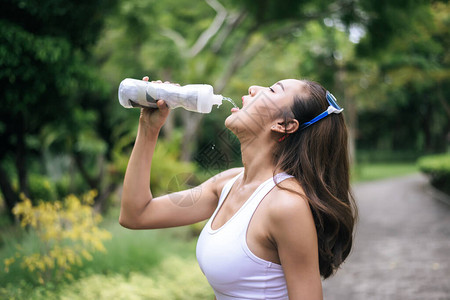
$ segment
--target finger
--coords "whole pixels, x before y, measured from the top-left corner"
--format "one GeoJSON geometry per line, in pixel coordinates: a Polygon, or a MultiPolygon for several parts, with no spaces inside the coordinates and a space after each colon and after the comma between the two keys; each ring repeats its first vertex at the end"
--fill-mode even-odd
{"type": "Polygon", "coordinates": [[[158,100],[156,104],[157,104],[158,108],[162,111],[165,111],[169,109],[165,101],[163,100],[158,100]]]}
{"type": "Polygon", "coordinates": [[[150,114],[156,110],[158,109],[154,108],[148,107],[145,107],[141,108],[141,114],[150,114]]]}
{"type": "Polygon", "coordinates": [[[144,76],[142,80],[145,81],[149,81],[149,77],[147,76],[145,76],[145,78],[144,76]]]}
{"type": "Polygon", "coordinates": [[[166,84],[170,84],[172,82],[167,81],[163,82],[166,84]]]}

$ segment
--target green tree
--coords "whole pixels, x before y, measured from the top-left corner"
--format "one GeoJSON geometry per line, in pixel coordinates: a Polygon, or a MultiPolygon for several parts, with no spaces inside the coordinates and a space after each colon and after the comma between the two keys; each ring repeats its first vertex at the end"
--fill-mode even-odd
{"type": "Polygon", "coordinates": [[[405,7],[399,6],[393,12],[377,6],[380,14],[379,18],[368,26],[368,36],[362,42],[358,50],[358,56],[369,61],[365,66],[372,65],[366,72],[365,89],[360,89],[363,103],[360,118],[361,132],[360,147],[384,150],[411,150],[417,152],[440,152],[446,150],[450,128],[450,105],[448,101],[450,94],[450,71],[448,50],[450,46],[448,30],[450,7],[446,1],[405,1],[405,7]],[[377,38],[383,36],[384,32],[392,36],[389,40],[377,38]]]}
{"type": "Polygon", "coordinates": [[[41,130],[46,126],[53,126],[56,131],[59,126],[69,125],[74,132],[79,124],[74,112],[78,109],[91,106],[86,101],[93,98],[93,94],[102,95],[103,85],[95,74],[95,70],[89,62],[89,53],[100,32],[105,16],[114,6],[114,0],[86,1],[43,0],[35,1],[4,0],[0,7],[0,84],[2,104],[0,108],[0,138],[2,142],[0,146],[0,187],[9,212],[18,200],[18,193],[28,193],[27,173],[33,165],[32,159],[39,159],[43,150],[39,138],[41,130]],[[18,179],[18,189],[13,189],[12,180],[16,175],[18,179]]]}

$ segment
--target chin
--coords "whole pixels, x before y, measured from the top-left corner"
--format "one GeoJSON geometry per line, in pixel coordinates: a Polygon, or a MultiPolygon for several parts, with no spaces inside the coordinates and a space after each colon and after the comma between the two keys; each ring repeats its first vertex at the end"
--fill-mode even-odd
{"type": "Polygon", "coordinates": [[[232,130],[233,127],[236,127],[232,125],[236,125],[237,118],[235,118],[233,114],[231,114],[225,119],[224,123],[225,127],[226,127],[231,130],[232,130]]]}
{"type": "Polygon", "coordinates": [[[248,126],[246,125],[246,121],[241,117],[243,116],[239,117],[236,113],[230,115],[226,118],[224,123],[227,128],[231,131],[239,138],[239,136],[248,130],[248,126]]]}

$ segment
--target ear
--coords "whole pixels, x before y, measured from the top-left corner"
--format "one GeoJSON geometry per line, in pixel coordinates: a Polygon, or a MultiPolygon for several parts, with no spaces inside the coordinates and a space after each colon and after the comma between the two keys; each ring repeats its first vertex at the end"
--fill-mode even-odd
{"type": "Polygon", "coordinates": [[[272,125],[271,130],[274,132],[285,134],[286,133],[290,134],[293,133],[298,130],[299,126],[299,122],[295,119],[289,119],[286,124],[285,119],[280,119],[275,123],[277,124],[272,125]]]}

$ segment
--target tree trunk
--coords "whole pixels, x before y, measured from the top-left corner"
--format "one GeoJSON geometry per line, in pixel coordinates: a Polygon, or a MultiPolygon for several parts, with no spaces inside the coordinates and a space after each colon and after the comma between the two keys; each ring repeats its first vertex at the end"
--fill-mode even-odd
{"type": "Polygon", "coordinates": [[[2,192],[4,200],[5,200],[7,211],[9,217],[12,222],[14,221],[14,216],[12,212],[12,210],[16,204],[20,201],[20,199],[17,193],[13,190],[10,179],[6,172],[0,166],[0,188],[2,192]]]}
{"type": "MultiPolygon", "coordinates": [[[[345,109],[344,113],[346,118],[348,131],[348,148],[350,164],[353,165],[356,163],[356,141],[357,115],[357,110],[356,105],[354,102],[354,95],[348,87],[348,74],[344,66],[339,66],[336,78],[335,87],[334,87],[343,97],[343,106],[345,109]]],[[[356,84],[357,83],[352,83],[349,85],[356,84]]]]}
{"type": "Polygon", "coordinates": [[[16,151],[16,167],[18,174],[19,185],[19,189],[20,193],[24,193],[27,196],[29,196],[28,189],[28,181],[26,161],[26,156],[25,133],[26,132],[24,115],[21,112],[18,116],[18,122],[16,134],[17,138],[16,151]]]}
{"type": "Polygon", "coordinates": [[[74,152],[73,155],[74,161],[76,165],[78,170],[79,170],[81,175],[84,180],[89,186],[89,188],[98,190],[99,184],[99,177],[95,178],[89,174],[87,169],[84,166],[82,156],[80,153],[74,152]]]}
{"type": "Polygon", "coordinates": [[[356,162],[356,139],[357,117],[357,110],[352,97],[348,95],[345,102],[347,103],[346,108],[347,112],[348,128],[349,135],[348,136],[348,150],[349,154],[350,162],[353,166],[356,162]]]}
{"type": "Polygon", "coordinates": [[[111,194],[117,189],[118,185],[117,183],[111,183],[104,189],[102,189],[94,200],[94,208],[97,212],[104,213],[108,210],[108,202],[106,201],[111,194]]]}
{"type": "Polygon", "coordinates": [[[107,184],[108,178],[105,177],[105,168],[104,161],[105,157],[103,155],[99,155],[97,159],[97,164],[98,174],[94,176],[90,175],[85,167],[82,155],[79,153],[73,153],[73,158],[77,168],[82,176],[84,181],[88,184],[90,189],[96,190],[98,194],[97,195],[94,200],[94,207],[96,211],[103,213],[107,211],[108,207],[108,202],[106,201],[111,194],[117,189],[118,183],[114,182],[107,184]]]}
{"type": "Polygon", "coordinates": [[[426,153],[430,153],[433,152],[433,144],[431,128],[431,124],[429,116],[433,115],[432,114],[432,108],[428,101],[426,101],[426,111],[424,115],[425,117],[422,118],[422,127],[424,135],[424,149],[426,153]]]}

